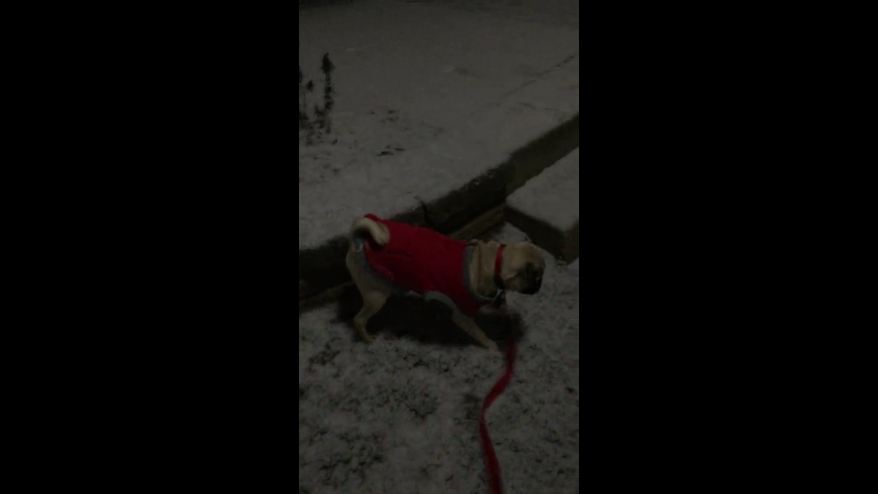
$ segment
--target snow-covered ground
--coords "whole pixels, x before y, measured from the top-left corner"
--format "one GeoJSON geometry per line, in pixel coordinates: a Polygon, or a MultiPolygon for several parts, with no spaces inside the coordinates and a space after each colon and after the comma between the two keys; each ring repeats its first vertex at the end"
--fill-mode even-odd
{"type": "MultiPolygon", "coordinates": [[[[371,346],[358,341],[349,320],[359,307],[359,296],[304,313],[299,317],[299,493],[487,493],[484,464],[477,434],[479,406],[503,370],[503,357],[480,348],[446,319],[438,308],[416,300],[394,300],[370,322],[370,331],[379,336],[371,346]]],[[[579,411],[579,261],[564,266],[546,254],[547,265],[542,288],[535,296],[508,294],[508,303],[520,317],[512,332],[520,334],[518,363],[512,382],[487,413],[488,424],[500,463],[506,493],[576,493],[578,479],[579,411]]],[[[523,239],[525,234],[506,224],[490,236],[506,243],[523,239]]],[[[503,331],[494,319],[486,318],[479,320],[489,335],[503,331]]]]}
{"type": "Polygon", "coordinates": [[[319,69],[324,52],[333,60],[334,107],[331,113],[332,131],[322,135],[299,131],[299,249],[313,249],[342,234],[357,216],[370,212],[389,217],[417,208],[420,201],[429,202],[478,177],[485,170],[500,163],[514,150],[578,113],[578,25],[568,13],[578,9],[575,2],[557,0],[542,8],[534,1],[510,2],[505,10],[484,2],[469,5],[464,2],[409,2],[394,0],[356,0],[300,10],[299,25],[299,62],[306,81],[314,81],[314,91],[306,94],[308,111],[322,102],[323,77],[319,69]]]}
{"type": "MultiPolygon", "coordinates": [[[[458,9],[473,13],[490,13],[495,16],[512,18],[525,21],[543,23],[556,26],[573,27],[579,27],[579,0],[388,0],[391,2],[413,4],[436,4],[446,8],[458,9]]],[[[321,8],[352,4],[362,0],[299,0],[300,9],[321,8]]]]}

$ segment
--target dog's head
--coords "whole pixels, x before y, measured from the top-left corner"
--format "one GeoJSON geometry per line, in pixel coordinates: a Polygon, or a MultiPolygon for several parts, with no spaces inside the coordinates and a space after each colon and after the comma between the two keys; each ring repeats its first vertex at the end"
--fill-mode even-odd
{"type": "Polygon", "coordinates": [[[537,293],[540,289],[545,266],[545,262],[541,253],[533,244],[526,242],[520,242],[513,244],[507,245],[503,254],[503,282],[506,289],[530,295],[537,293]]]}

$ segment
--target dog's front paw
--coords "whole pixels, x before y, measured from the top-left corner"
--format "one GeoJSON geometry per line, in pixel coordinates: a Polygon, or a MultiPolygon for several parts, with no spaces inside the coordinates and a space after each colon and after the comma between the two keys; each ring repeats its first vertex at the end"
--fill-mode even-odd
{"type": "Polygon", "coordinates": [[[374,341],[374,337],[364,330],[359,330],[358,333],[361,338],[365,343],[370,344],[374,341]]]}
{"type": "Polygon", "coordinates": [[[484,341],[483,345],[486,349],[491,351],[498,352],[500,351],[496,342],[489,340],[485,342],[484,341]]]}

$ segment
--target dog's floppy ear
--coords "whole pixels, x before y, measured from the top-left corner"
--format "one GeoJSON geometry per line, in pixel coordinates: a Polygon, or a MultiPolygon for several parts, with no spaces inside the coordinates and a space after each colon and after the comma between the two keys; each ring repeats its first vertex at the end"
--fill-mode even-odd
{"type": "Polygon", "coordinates": [[[476,284],[480,286],[476,289],[486,290],[490,290],[493,285],[496,253],[496,247],[500,245],[495,241],[487,241],[473,240],[472,242],[475,246],[475,253],[478,260],[476,265],[477,273],[476,284]]]}

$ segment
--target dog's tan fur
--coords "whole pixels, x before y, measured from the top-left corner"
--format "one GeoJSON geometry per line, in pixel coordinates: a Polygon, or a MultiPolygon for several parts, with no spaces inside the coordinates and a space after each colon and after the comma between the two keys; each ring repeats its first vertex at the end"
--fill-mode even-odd
{"type": "MultiPolygon", "coordinates": [[[[390,239],[390,232],[381,224],[366,218],[358,218],[351,227],[351,243],[346,258],[346,265],[363,299],[363,307],[354,318],[354,325],[361,338],[368,343],[375,339],[366,331],[367,321],[384,306],[391,292],[387,285],[379,280],[355,261],[355,247],[353,239],[356,234],[366,234],[381,246],[387,244],[390,239]]],[[[521,292],[538,290],[546,264],[539,250],[532,244],[524,242],[507,245],[504,251],[500,275],[506,290],[521,292]]],[[[495,241],[478,241],[468,271],[471,286],[482,296],[491,297],[497,292],[494,276],[494,262],[500,244],[495,241]]],[[[451,315],[454,323],[487,349],[498,351],[496,343],[488,338],[471,317],[455,309],[451,315]]]]}

